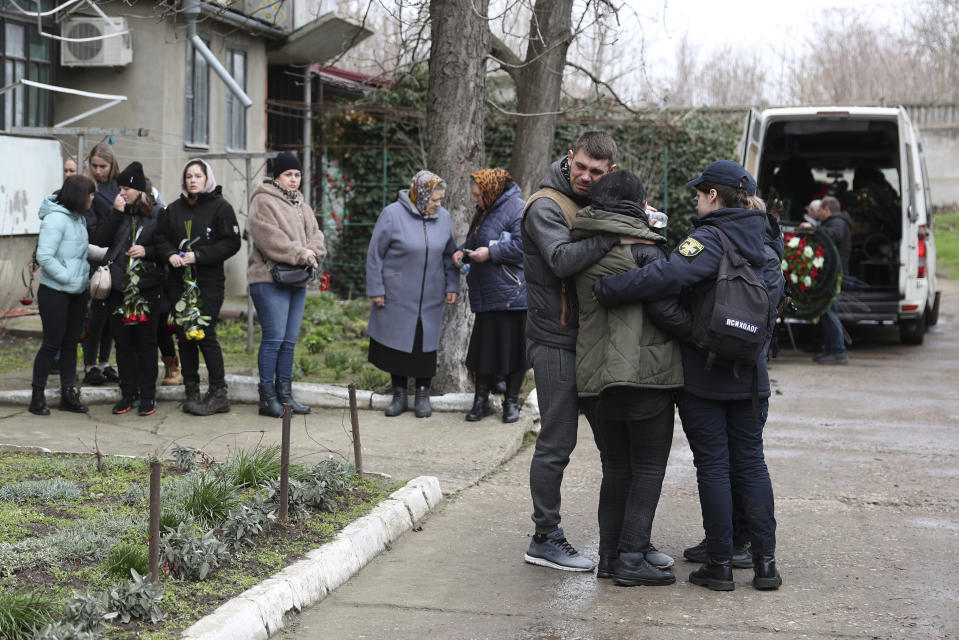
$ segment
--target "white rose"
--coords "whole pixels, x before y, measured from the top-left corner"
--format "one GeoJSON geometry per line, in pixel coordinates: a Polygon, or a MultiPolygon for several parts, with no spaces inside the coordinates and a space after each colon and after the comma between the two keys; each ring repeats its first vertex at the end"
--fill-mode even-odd
{"type": "Polygon", "coordinates": [[[781,264],[781,267],[783,271],[788,271],[789,267],[788,262],[784,259],[781,264]]]}
{"type": "Polygon", "coordinates": [[[813,257],[814,253],[813,248],[807,245],[803,250],[803,256],[808,259],[809,258],[813,257]]]}
{"type": "Polygon", "coordinates": [[[790,275],[790,279],[793,284],[794,282],[794,284],[798,282],[798,279],[796,275],[791,273],[790,275]]]}
{"type": "Polygon", "coordinates": [[[794,237],[788,241],[787,246],[791,248],[795,248],[798,247],[800,241],[798,237],[794,237]]]}
{"type": "Polygon", "coordinates": [[[813,267],[817,268],[818,269],[822,267],[824,263],[824,258],[822,257],[817,257],[813,259],[812,263],[813,267]]]}
{"type": "Polygon", "coordinates": [[[803,277],[803,284],[808,287],[810,287],[812,283],[812,279],[808,276],[803,277]]]}

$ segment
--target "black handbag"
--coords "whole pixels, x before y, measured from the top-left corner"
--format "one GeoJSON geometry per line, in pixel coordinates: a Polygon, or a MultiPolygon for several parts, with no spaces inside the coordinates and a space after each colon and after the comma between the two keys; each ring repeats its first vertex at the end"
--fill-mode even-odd
{"type": "MultiPolygon", "coordinates": [[[[271,275],[275,284],[279,286],[295,286],[304,284],[316,278],[316,271],[310,264],[305,266],[288,264],[288,263],[275,262],[270,269],[271,275]]],[[[265,264],[269,267],[269,263],[262,252],[258,249],[265,264]]]]}

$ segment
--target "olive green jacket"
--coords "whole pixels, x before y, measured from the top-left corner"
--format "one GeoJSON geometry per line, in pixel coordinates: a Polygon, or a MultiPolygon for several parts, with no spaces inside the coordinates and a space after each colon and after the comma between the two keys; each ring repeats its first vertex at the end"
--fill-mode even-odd
{"type": "Polygon", "coordinates": [[[616,386],[665,389],[683,387],[683,371],[679,343],[672,336],[683,338],[689,335],[690,315],[673,299],[627,305],[607,309],[599,305],[592,296],[593,283],[602,276],[623,272],[665,257],[665,238],[650,229],[643,220],[627,215],[608,212],[587,207],[578,213],[572,228],[573,240],[601,234],[627,235],[644,239],[653,244],[618,245],[577,275],[575,281],[580,307],[580,324],[576,348],[576,375],[578,392],[580,397],[598,396],[603,389],[616,386]]]}

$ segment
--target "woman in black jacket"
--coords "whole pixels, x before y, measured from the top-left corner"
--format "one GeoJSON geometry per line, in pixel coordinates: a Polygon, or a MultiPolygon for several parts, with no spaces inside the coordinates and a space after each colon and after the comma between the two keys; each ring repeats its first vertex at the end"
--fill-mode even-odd
{"type": "Polygon", "coordinates": [[[159,247],[161,256],[173,269],[170,275],[174,309],[187,286],[198,287],[201,315],[209,319],[200,332],[176,324],[186,399],[183,408],[184,412],[200,416],[230,411],[222,352],[216,336],[216,322],[224,299],[225,287],[224,262],[239,250],[241,243],[239,228],[233,208],[222,196],[221,187],[216,184],[212,168],[202,159],[189,160],[183,170],[181,196],[168,206],[160,231],[159,247]],[[200,398],[199,355],[202,351],[209,375],[209,390],[200,398]],[[187,266],[191,266],[195,280],[189,282],[187,266]]]}
{"type": "Polygon", "coordinates": [[[162,209],[153,199],[150,186],[139,162],[133,162],[118,175],[119,192],[114,201],[111,213],[103,218],[95,231],[94,244],[109,247],[104,261],[109,264],[113,289],[106,301],[111,331],[116,342],[117,360],[120,376],[121,399],[113,408],[114,415],[130,412],[139,400],[139,416],[147,416],[156,412],[157,348],[156,336],[162,279],[157,264],[156,230],[158,217],[162,209]]]}

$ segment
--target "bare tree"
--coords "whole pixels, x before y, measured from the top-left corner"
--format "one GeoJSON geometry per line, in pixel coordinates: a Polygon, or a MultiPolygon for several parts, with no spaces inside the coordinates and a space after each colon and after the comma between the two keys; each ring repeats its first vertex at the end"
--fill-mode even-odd
{"type": "MultiPolygon", "coordinates": [[[[490,31],[485,17],[489,0],[430,0],[431,21],[430,80],[427,97],[426,132],[428,168],[443,177],[448,183],[446,206],[452,216],[454,237],[464,238],[474,209],[470,197],[469,174],[484,165],[484,138],[486,56],[490,45],[490,31]]],[[[465,300],[446,310],[438,362],[439,369],[434,386],[440,391],[462,390],[468,386],[464,364],[472,317],[465,300]]]]}

